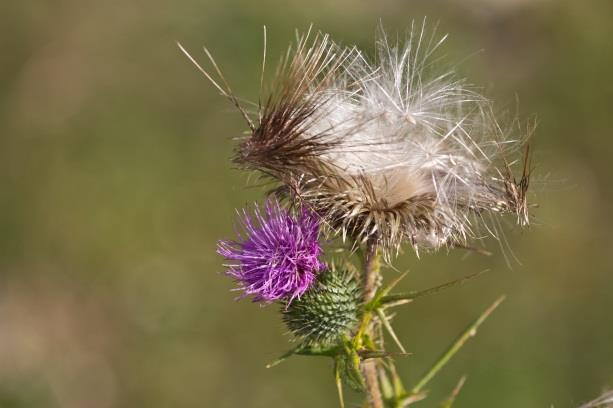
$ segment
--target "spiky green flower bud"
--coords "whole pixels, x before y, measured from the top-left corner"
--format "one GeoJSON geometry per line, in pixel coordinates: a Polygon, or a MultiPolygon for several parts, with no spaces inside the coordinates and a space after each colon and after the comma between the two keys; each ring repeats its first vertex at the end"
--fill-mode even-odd
{"type": "Polygon", "coordinates": [[[299,299],[292,301],[283,311],[283,319],[292,333],[310,343],[327,343],[336,341],[341,335],[349,333],[355,326],[360,316],[361,296],[361,288],[351,273],[345,270],[338,270],[333,267],[320,274],[317,283],[299,299]]]}

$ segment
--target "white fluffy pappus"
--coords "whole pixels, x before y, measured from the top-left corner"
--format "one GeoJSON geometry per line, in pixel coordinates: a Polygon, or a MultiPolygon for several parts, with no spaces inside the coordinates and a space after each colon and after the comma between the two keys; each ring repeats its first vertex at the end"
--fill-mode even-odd
{"type": "MultiPolygon", "coordinates": [[[[407,240],[416,249],[436,249],[446,246],[468,247],[470,239],[480,237],[482,226],[496,237],[497,221],[485,221],[484,215],[508,212],[515,213],[519,224],[528,224],[526,194],[530,173],[528,158],[523,159],[523,172],[517,180],[510,170],[516,161],[506,159],[520,150],[522,140],[507,138],[494,116],[491,102],[445,67],[436,55],[446,36],[438,37],[435,30],[430,31],[423,25],[412,25],[405,41],[390,43],[383,29],[379,31],[374,62],[355,47],[344,47],[334,44],[327,35],[308,32],[298,39],[295,48],[290,48],[273,81],[269,97],[257,113],[258,121],[250,125],[252,132],[238,147],[235,161],[248,168],[257,169],[281,183],[279,190],[292,202],[308,206],[319,214],[331,230],[358,244],[368,242],[379,246],[388,259],[407,240]]],[[[213,83],[242,110],[228,87],[223,87],[213,83]]],[[[211,57],[213,64],[224,83],[224,79],[211,57]]]]}

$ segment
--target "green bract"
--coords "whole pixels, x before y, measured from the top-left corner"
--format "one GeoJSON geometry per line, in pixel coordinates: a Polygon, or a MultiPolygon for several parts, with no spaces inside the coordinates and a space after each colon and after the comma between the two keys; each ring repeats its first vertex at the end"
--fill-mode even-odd
{"type": "Polygon", "coordinates": [[[321,273],[316,284],[299,299],[293,300],[283,311],[283,319],[292,333],[310,343],[328,343],[336,341],[341,335],[349,333],[356,325],[360,316],[361,298],[362,291],[352,274],[345,270],[339,270],[333,268],[321,273]]]}

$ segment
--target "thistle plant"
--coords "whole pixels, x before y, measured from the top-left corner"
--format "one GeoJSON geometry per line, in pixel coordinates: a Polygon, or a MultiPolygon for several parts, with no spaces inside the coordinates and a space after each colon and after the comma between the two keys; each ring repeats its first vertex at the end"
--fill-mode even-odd
{"type": "MultiPolygon", "coordinates": [[[[239,212],[241,230],[237,239],[218,242],[218,253],[228,261],[226,274],[236,280],[241,295],[259,303],[278,303],[283,320],[298,344],[269,367],[293,355],[324,356],[331,358],[342,407],[344,384],[365,393],[366,404],[373,407],[405,407],[425,398],[427,385],[502,301],[500,297],[459,336],[415,385],[405,387],[394,367],[395,358],[409,355],[392,328],[390,310],[441,290],[464,283],[476,274],[420,292],[397,293],[393,290],[403,275],[384,280],[381,267],[391,267],[403,248],[411,248],[417,253],[456,248],[473,249],[473,241],[489,234],[497,239],[500,232],[499,216],[509,213],[520,226],[529,224],[527,195],[530,173],[527,147],[523,159],[514,158],[525,144],[523,138],[513,138],[497,122],[491,102],[466,81],[444,67],[436,54],[445,39],[423,25],[411,27],[404,42],[390,42],[382,28],[378,34],[375,59],[371,59],[356,47],[335,44],[327,34],[308,32],[299,36],[279,64],[269,88],[253,113],[240,104],[209,51],[204,49],[213,71],[203,69],[179,44],[180,48],[222,95],[230,100],[242,115],[250,131],[237,145],[233,162],[244,170],[255,171],[274,185],[264,205],[239,212]],[[384,344],[384,332],[394,341],[392,350],[384,344]],[[520,175],[513,175],[519,165],[520,175]]],[[[463,383],[463,379],[443,406],[450,408],[463,383]]],[[[264,50],[262,79],[267,58],[264,50]]]]}

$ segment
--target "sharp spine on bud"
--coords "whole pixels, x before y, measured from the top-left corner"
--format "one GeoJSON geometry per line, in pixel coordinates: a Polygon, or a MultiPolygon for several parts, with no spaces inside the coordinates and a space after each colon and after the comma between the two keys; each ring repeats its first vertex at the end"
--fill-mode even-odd
{"type": "Polygon", "coordinates": [[[316,283],[311,289],[283,309],[283,320],[293,334],[302,339],[307,343],[323,344],[336,342],[342,335],[348,334],[358,322],[361,311],[361,288],[350,272],[333,267],[320,274],[316,283]]]}

